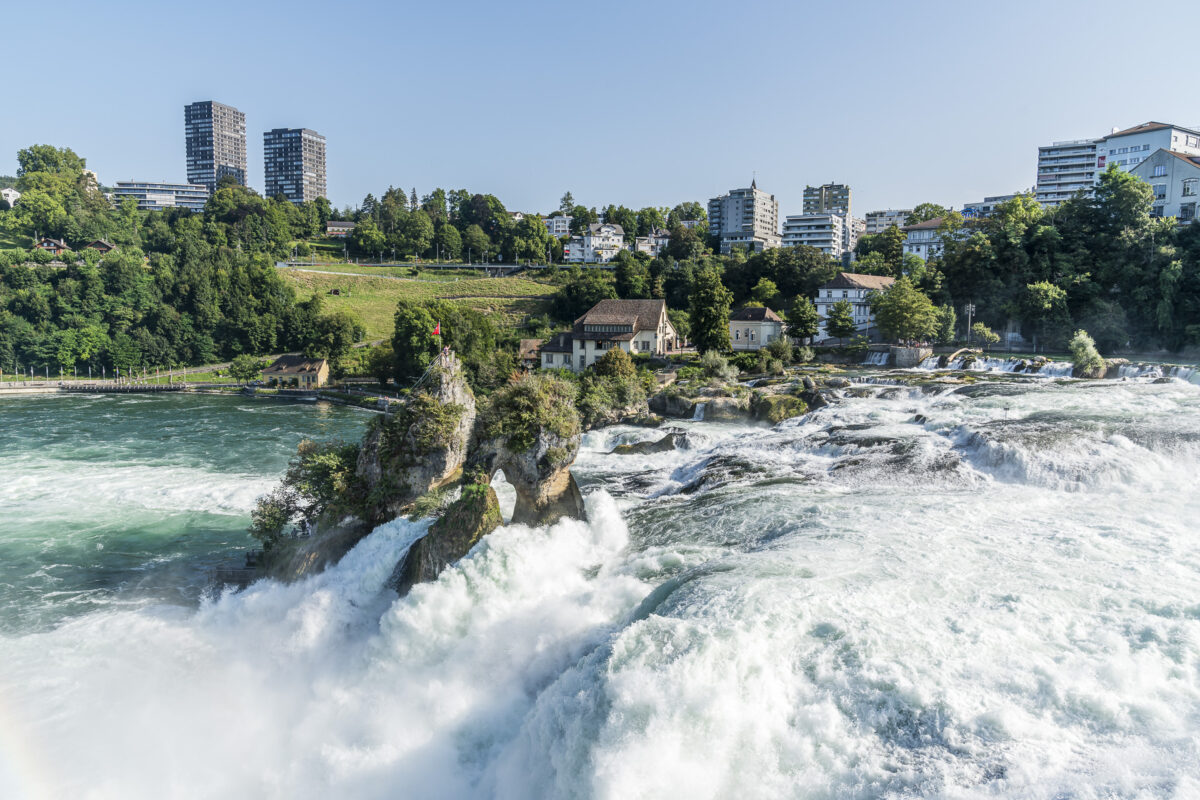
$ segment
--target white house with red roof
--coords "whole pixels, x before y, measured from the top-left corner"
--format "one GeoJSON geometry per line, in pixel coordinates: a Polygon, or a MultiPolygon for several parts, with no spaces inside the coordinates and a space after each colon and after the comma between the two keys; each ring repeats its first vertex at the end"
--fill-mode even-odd
{"type": "Polygon", "coordinates": [[[571,332],[558,334],[541,347],[541,363],[543,367],[570,369],[579,373],[593,364],[609,350],[618,347],[632,354],[645,354],[664,355],[677,347],[678,336],[668,317],[665,300],[629,300],[607,299],[601,301],[576,321],[571,332]]]}

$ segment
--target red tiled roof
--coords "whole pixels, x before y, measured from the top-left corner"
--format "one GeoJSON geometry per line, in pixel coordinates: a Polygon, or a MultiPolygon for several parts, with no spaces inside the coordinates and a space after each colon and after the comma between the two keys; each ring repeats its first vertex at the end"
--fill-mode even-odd
{"type": "Polygon", "coordinates": [[[892,277],[840,272],[833,280],[821,286],[820,289],[861,289],[884,290],[892,286],[896,280],[892,277]]]}
{"type": "Polygon", "coordinates": [[[770,321],[782,323],[783,321],[775,312],[768,308],[764,307],[745,307],[734,312],[729,316],[730,321],[753,321],[757,322],[766,321],[770,321]]]}
{"type": "Polygon", "coordinates": [[[902,232],[903,231],[929,229],[935,229],[939,227],[944,219],[941,217],[935,217],[935,218],[910,225],[901,227],[902,232]]]}

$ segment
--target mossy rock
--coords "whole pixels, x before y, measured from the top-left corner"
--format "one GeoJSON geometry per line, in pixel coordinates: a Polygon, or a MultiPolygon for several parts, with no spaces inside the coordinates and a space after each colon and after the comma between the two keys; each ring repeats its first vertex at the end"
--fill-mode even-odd
{"type": "Polygon", "coordinates": [[[461,495],[430,528],[425,536],[412,545],[403,563],[398,566],[394,576],[395,589],[402,595],[407,593],[415,583],[435,580],[444,568],[466,555],[483,537],[504,523],[496,494],[489,484],[469,484],[463,487],[461,495]]]}
{"type": "Polygon", "coordinates": [[[752,406],[756,418],[774,424],[790,418],[802,415],[808,411],[808,407],[804,400],[794,395],[778,394],[760,394],[755,397],[752,406]]]}

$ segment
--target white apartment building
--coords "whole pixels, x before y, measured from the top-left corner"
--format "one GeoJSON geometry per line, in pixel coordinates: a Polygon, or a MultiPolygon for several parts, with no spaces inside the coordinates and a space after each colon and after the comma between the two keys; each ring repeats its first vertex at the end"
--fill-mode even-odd
{"type": "Polygon", "coordinates": [[[20,192],[13,188],[0,189],[0,195],[8,204],[10,208],[15,205],[21,196],[20,192]]]}
{"type": "Polygon", "coordinates": [[[845,300],[852,306],[853,318],[859,334],[865,335],[872,339],[878,338],[878,331],[874,326],[874,316],[870,308],[869,299],[872,294],[886,290],[891,287],[895,279],[889,277],[840,272],[836,278],[820,287],[814,303],[820,319],[817,341],[827,340],[831,338],[826,329],[826,321],[834,305],[840,301],[845,300]]]}
{"type": "Polygon", "coordinates": [[[900,228],[906,235],[903,250],[905,254],[910,253],[926,260],[941,254],[942,242],[938,230],[942,222],[942,218],[939,217],[900,228]]]}
{"type": "Polygon", "coordinates": [[[687,229],[694,229],[706,224],[707,220],[681,220],[678,224],[687,229]]]}
{"type": "Polygon", "coordinates": [[[872,235],[882,233],[892,226],[903,227],[908,216],[912,213],[912,209],[887,209],[868,212],[865,217],[865,234],[872,235]]]}
{"type": "Polygon", "coordinates": [[[1100,139],[1097,150],[1096,181],[1109,164],[1115,164],[1128,173],[1155,151],[1161,149],[1186,155],[1200,155],[1200,131],[1164,123],[1150,121],[1128,129],[1116,131],[1100,139]]]}
{"type": "Polygon", "coordinates": [[[669,244],[670,240],[670,234],[665,230],[658,228],[654,228],[647,236],[635,238],[635,244],[634,248],[635,252],[647,253],[653,257],[657,257],[669,244]]]}
{"type": "Polygon", "coordinates": [[[1095,181],[1097,166],[1097,151],[1100,140],[1095,138],[1055,142],[1039,148],[1035,192],[1035,200],[1045,207],[1054,207],[1081,191],[1090,193],[1095,181]]]}
{"type": "Polygon", "coordinates": [[[573,217],[569,216],[561,215],[543,218],[543,221],[550,235],[557,238],[570,235],[570,227],[573,217]]]}
{"type": "Polygon", "coordinates": [[[774,196],[758,189],[754,180],[749,188],[732,190],[727,194],[710,199],[708,206],[709,233],[720,240],[720,253],[729,254],[735,245],[756,252],[781,246],[781,239],[778,232],[778,202],[774,196]]]}
{"type": "Polygon", "coordinates": [[[844,233],[844,250],[845,254],[844,259],[848,261],[853,259],[854,250],[859,240],[866,233],[866,223],[864,219],[849,216],[845,218],[844,233]]]}
{"type": "Polygon", "coordinates": [[[620,300],[610,299],[601,301],[575,322],[571,332],[558,334],[541,348],[541,363],[543,368],[566,368],[579,373],[592,365],[610,349],[618,347],[632,354],[641,353],[663,355],[676,348],[678,336],[668,317],[665,300],[620,300]]]}
{"type": "Polygon", "coordinates": [[[1132,173],[1150,184],[1154,193],[1151,217],[1175,217],[1180,224],[1191,223],[1197,219],[1197,205],[1200,200],[1200,156],[1191,155],[1160,149],[1155,151],[1133,168],[1132,173]]]}
{"type": "Polygon", "coordinates": [[[782,337],[786,328],[784,321],[771,309],[763,307],[746,307],[732,313],[729,318],[730,341],[733,350],[738,351],[757,350],[782,337]]]}
{"type": "Polygon", "coordinates": [[[611,223],[592,223],[582,236],[571,237],[564,245],[564,261],[574,263],[598,263],[605,264],[611,261],[620,251],[625,249],[623,226],[611,223]]]}
{"type": "Polygon", "coordinates": [[[847,225],[845,217],[834,213],[815,213],[789,216],[785,218],[783,229],[782,244],[785,248],[803,245],[814,247],[835,258],[841,259],[847,251],[846,244],[848,240],[847,225]]]}

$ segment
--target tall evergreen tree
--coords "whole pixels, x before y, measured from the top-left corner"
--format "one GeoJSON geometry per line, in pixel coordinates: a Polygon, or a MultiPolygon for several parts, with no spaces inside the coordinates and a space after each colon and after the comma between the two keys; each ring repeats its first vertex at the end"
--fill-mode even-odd
{"type": "Polygon", "coordinates": [[[733,299],[732,293],[724,286],[719,269],[715,265],[704,268],[696,274],[690,300],[690,337],[700,352],[715,351],[723,352],[730,349],[729,314],[733,299]]]}

